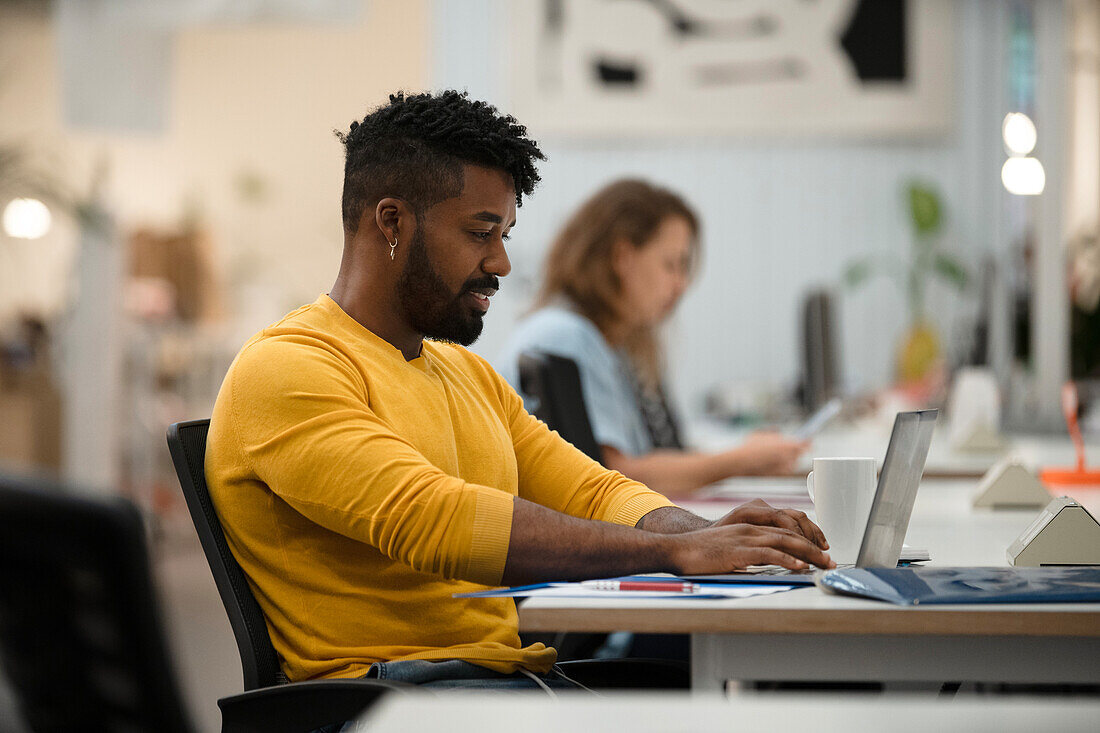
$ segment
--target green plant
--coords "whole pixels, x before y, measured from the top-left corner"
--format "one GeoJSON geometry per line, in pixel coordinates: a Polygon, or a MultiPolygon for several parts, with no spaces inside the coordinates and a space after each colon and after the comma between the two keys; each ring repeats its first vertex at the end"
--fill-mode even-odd
{"type": "Polygon", "coordinates": [[[940,249],[940,234],[943,222],[942,208],[939,195],[932,186],[912,179],[906,185],[905,191],[913,233],[911,254],[908,260],[896,254],[867,256],[850,262],[843,272],[843,282],[850,288],[858,287],[874,274],[881,273],[892,277],[897,281],[899,289],[906,292],[912,324],[925,321],[925,301],[927,282],[932,275],[937,275],[962,292],[966,290],[970,279],[967,270],[959,260],[940,249]]]}

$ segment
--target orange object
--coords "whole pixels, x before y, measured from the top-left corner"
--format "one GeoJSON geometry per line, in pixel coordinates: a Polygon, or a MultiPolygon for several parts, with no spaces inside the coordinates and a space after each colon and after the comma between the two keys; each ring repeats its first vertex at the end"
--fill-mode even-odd
{"type": "Polygon", "coordinates": [[[1075,468],[1049,468],[1041,470],[1039,477],[1041,481],[1048,484],[1084,486],[1094,485],[1100,487],[1100,469],[1087,469],[1085,463],[1085,449],[1077,418],[1078,406],[1078,393],[1074,381],[1069,381],[1062,388],[1062,406],[1069,432],[1075,446],[1077,457],[1077,464],[1075,468]]]}

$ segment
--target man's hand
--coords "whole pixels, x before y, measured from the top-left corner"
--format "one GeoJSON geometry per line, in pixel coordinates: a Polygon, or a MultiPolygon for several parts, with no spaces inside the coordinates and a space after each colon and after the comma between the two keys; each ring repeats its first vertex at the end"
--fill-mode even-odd
{"type": "Polygon", "coordinates": [[[665,537],[672,545],[671,558],[675,574],[692,575],[725,573],[756,565],[776,564],[789,569],[800,570],[808,568],[811,564],[821,568],[832,568],[836,565],[822,549],[797,532],[780,528],[747,524],[731,524],[665,537]]]}
{"type": "Polygon", "coordinates": [[[697,574],[725,573],[757,564],[776,564],[793,569],[805,569],[811,564],[825,569],[836,566],[821,547],[796,530],[774,525],[788,522],[798,524],[794,518],[759,501],[746,504],[713,524],[675,507],[665,507],[655,510],[638,522],[644,529],[569,516],[517,497],[513,501],[512,523],[502,585],[518,585],[545,581],[594,579],[653,572],[697,574]]]}
{"type": "Polygon", "coordinates": [[[774,475],[791,473],[799,456],[809,447],[809,442],[796,440],[774,431],[760,431],[752,433],[738,446],[727,453],[733,461],[734,469],[731,473],[739,475],[774,475]]]}
{"type": "Polygon", "coordinates": [[[799,534],[812,542],[822,549],[828,549],[829,545],[822,531],[804,512],[794,509],[773,507],[761,499],[755,499],[739,506],[721,518],[715,521],[712,526],[719,526],[741,524],[782,528],[799,534]]]}

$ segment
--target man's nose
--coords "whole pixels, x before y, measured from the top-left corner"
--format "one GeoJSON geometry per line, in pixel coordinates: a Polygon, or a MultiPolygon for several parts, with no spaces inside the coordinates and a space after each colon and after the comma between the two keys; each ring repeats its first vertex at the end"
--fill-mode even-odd
{"type": "Polygon", "coordinates": [[[511,272],[511,264],[503,240],[498,238],[495,242],[492,250],[482,263],[482,270],[487,274],[495,275],[499,277],[505,277],[511,272]]]}

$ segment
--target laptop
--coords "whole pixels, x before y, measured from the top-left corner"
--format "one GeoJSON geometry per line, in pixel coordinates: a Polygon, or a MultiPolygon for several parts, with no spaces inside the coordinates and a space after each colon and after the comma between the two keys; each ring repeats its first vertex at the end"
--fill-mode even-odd
{"type": "MultiPolygon", "coordinates": [[[[838,567],[896,567],[901,555],[902,547],[929,449],[938,409],[897,413],[858,555],[854,565],[838,565],[838,567]]],[[[811,584],[815,569],[792,570],[776,566],[759,566],[735,573],[712,575],[684,576],[693,582],[772,582],[790,584],[811,584]]]]}

